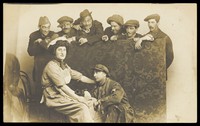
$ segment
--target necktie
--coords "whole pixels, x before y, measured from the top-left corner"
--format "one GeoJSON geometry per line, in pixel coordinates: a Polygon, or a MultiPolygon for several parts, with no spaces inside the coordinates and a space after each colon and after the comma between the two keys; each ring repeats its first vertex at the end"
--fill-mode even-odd
{"type": "Polygon", "coordinates": [[[60,67],[64,70],[66,67],[63,61],[60,62],[60,67]]]}

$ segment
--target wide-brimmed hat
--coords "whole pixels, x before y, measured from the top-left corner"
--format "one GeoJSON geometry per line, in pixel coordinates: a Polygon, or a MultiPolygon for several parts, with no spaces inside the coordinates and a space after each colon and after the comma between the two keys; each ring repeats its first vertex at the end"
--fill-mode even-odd
{"type": "Polygon", "coordinates": [[[84,10],[80,13],[80,18],[82,19],[86,17],[87,16],[91,16],[91,13],[93,13],[88,11],[90,10],[86,9],[84,10]]]}
{"type": "Polygon", "coordinates": [[[97,71],[101,71],[105,73],[106,73],[106,74],[109,78],[110,74],[110,73],[108,69],[105,65],[100,64],[96,64],[98,65],[94,65],[96,66],[92,69],[97,71]]]}
{"type": "Polygon", "coordinates": [[[111,16],[107,19],[107,23],[110,24],[111,22],[112,21],[113,21],[119,24],[119,25],[123,25],[124,24],[124,20],[122,16],[115,14],[111,16]]]}

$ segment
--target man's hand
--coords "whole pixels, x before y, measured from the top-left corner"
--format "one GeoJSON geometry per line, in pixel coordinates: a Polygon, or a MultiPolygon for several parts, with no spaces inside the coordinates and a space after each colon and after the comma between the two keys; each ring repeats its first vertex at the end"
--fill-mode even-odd
{"type": "Polygon", "coordinates": [[[108,35],[103,35],[102,38],[103,41],[108,41],[109,40],[108,35]]]}
{"type": "Polygon", "coordinates": [[[80,96],[79,95],[78,101],[88,106],[89,108],[87,101],[84,97],[80,96]]]}
{"type": "Polygon", "coordinates": [[[141,44],[143,40],[152,41],[154,41],[154,37],[150,34],[149,34],[145,35],[145,36],[138,39],[134,39],[135,42],[136,40],[135,49],[141,49],[142,48],[141,44]]]}
{"type": "Polygon", "coordinates": [[[76,41],[76,38],[74,37],[69,38],[65,39],[70,43],[73,41],[76,41]]]}
{"type": "Polygon", "coordinates": [[[142,48],[141,43],[142,43],[142,39],[139,39],[137,42],[136,40],[135,49],[141,49],[142,48]]]}
{"type": "Polygon", "coordinates": [[[33,42],[36,43],[38,42],[39,44],[42,40],[43,39],[39,38],[33,42]]]}
{"type": "Polygon", "coordinates": [[[67,38],[66,41],[67,39],[68,43],[71,43],[73,41],[72,38],[67,38]]]}
{"type": "Polygon", "coordinates": [[[80,45],[81,45],[89,41],[85,38],[81,38],[79,39],[80,45]]]}
{"type": "Polygon", "coordinates": [[[91,95],[88,91],[84,91],[84,98],[87,100],[91,100],[92,99],[91,95]]]}
{"type": "Polygon", "coordinates": [[[141,38],[136,37],[138,38],[134,38],[132,39],[136,42],[141,38]]]}
{"type": "Polygon", "coordinates": [[[95,111],[98,111],[102,113],[103,115],[104,113],[104,109],[102,105],[100,100],[97,100],[97,101],[93,103],[93,104],[95,111]]]}
{"type": "Polygon", "coordinates": [[[95,100],[93,104],[95,108],[96,107],[99,105],[100,105],[101,101],[100,103],[100,100],[96,100],[96,102],[95,100]]]}
{"type": "Polygon", "coordinates": [[[154,41],[154,37],[150,34],[148,34],[146,35],[140,39],[144,40],[153,41],[154,41]]]}
{"type": "Polygon", "coordinates": [[[110,37],[110,40],[115,41],[117,40],[118,36],[116,35],[114,35],[110,37]]]}
{"type": "Polygon", "coordinates": [[[50,38],[45,38],[45,42],[48,44],[51,40],[50,38]]]}
{"type": "Polygon", "coordinates": [[[73,25],[73,28],[77,30],[81,30],[82,28],[81,29],[80,25],[73,25]]]}

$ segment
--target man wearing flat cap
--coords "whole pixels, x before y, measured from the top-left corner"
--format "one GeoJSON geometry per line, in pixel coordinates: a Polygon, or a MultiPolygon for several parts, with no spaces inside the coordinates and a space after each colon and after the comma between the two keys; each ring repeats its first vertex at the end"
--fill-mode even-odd
{"type": "Polygon", "coordinates": [[[111,16],[107,19],[107,23],[110,24],[110,27],[107,27],[104,32],[104,35],[102,36],[102,40],[105,41],[111,40],[112,41],[118,40],[118,36],[120,36],[124,34],[125,30],[123,27],[124,21],[122,16],[115,14],[111,16]]]}
{"type": "MultiPolygon", "coordinates": [[[[174,56],[173,51],[172,42],[169,36],[159,29],[158,24],[160,20],[160,16],[157,14],[153,14],[148,16],[144,19],[148,24],[150,31],[146,34],[144,36],[148,36],[146,41],[143,41],[141,46],[142,48],[134,54],[134,58],[133,62],[134,68],[134,75],[135,79],[133,83],[134,91],[133,93],[134,97],[133,102],[134,100],[134,106],[136,117],[137,117],[136,122],[161,122],[166,121],[166,89],[167,71],[173,60],[174,56]],[[152,35],[153,39],[154,40],[148,40],[152,35]]],[[[137,42],[142,42],[140,41],[141,40],[137,41],[135,45],[137,46],[137,42]]]]}
{"type": "Polygon", "coordinates": [[[93,20],[91,13],[93,12],[90,12],[86,9],[80,13],[80,18],[75,21],[74,24],[74,29],[75,27],[78,31],[77,41],[81,44],[80,45],[87,43],[91,45],[101,40],[101,38],[103,34],[103,28],[102,23],[96,20],[93,20]]]}
{"type": "Polygon", "coordinates": [[[96,81],[97,84],[93,91],[92,96],[98,100],[95,102],[94,103],[95,110],[98,112],[102,122],[113,123],[129,123],[133,122],[134,117],[134,113],[132,108],[129,103],[126,93],[119,83],[109,78],[111,76],[107,67],[101,64],[98,64],[93,68],[94,72],[94,77],[96,81]]]}
{"type": "Polygon", "coordinates": [[[159,29],[158,25],[160,18],[161,17],[157,14],[153,14],[148,16],[143,20],[147,22],[148,22],[148,26],[150,30],[151,31],[147,33],[148,36],[148,34],[152,35],[155,40],[158,39],[162,39],[162,42],[165,43],[166,51],[166,68],[170,68],[169,67],[171,64],[174,58],[173,47],[172,42],[170,38],[167,34],[160,30],[160,27],[159,29]]]}
{"type": "Polygon", "coordinates": [[[150,22],[152,23],[148,23],[150,31],[150,32],[144,35],[143,36],[143,37],[138,40],[135,45],[136,50],[137,49],[141,49],[142,47],[141,45],[142,41],[146,40],[150,41],[154,41],[155,38],[153,37],[157,37],[153,34],[156,33],[156,35],[158,31],[160,31],[158,27],[159,19],[160,21],[160,16],[157,14],[153,14],[148,16],[143,20],[147,22],[151,21],[150,22]]]}
{"type": "Polygon", "coordinates": [[[29,38],[29,42],[27,51],[30,56],[34,56],[34,65],[33,72],[32,74],[34,83],[35,83],[36,99],[40,100],[42,93],[41,80],[42,72],[47,63],[50,61],[53,56],[52,55],[47,49],[47,47],[50,42],[52,38],[55,33],[52,31],[50,31],[50,28],[51,24],[48,18],[49,17],[44,16],[39,18],[39,22],[38,27],[40,29],[30,34],[29,38]]]}
{"type": "Polygon", "coordinates": [[[134,40],[138,38],[141,38],[143,36],[141,34],[137,33],[137,31],[139,27],[139,21],[135,20],[129,20],[127,21],[126,21],[125,25],[124,23],[125,30],[126,28],[125,39],[130,39],[134,40]]]}
{"type": "Polygon", "coordinates": [[[65,16],[63,16],[56,21],[59,23],[58,28],[59,26],[62,30],[58,32],[57,33],[59,37],[65,37],[68,42],[71,43],[72,41],[76,41],[77,30],[73,28],[73,19],[71,17],[65,16]]]}

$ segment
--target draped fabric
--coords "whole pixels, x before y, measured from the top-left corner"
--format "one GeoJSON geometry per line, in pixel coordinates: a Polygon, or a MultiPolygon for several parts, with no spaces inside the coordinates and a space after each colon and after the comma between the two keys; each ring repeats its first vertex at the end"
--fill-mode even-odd
{"type": "MultiPolygon", "coordinates": [[[[135,43],[131,40],[120,40],[112,42],[110,41],[106,42],[100,41],[93,45],[85,44],[80,46],[74,43],[70,47],[66,61],[71,68],[81,72],[82,74],[87,76],[93,79],[93,73],[91,68],[100,63],[108,67],[110,71],[111,77],[115,81],[119,82],[124,89],[127,95],[131,105],[134,108],[136,116],[136,122],[160,122],[165,118],[166,96],[166,53],[165,46],[166,42],[163,38],[159,38],[152,42],[146,41],[142,42],[142,50],[135,50],[134,45],[135,43]]],[[[93,87],[91,85],[74,82],[72,82],[70,86],[74,89],[85,89],[87,88],[90,92],[93,87]]]]}

